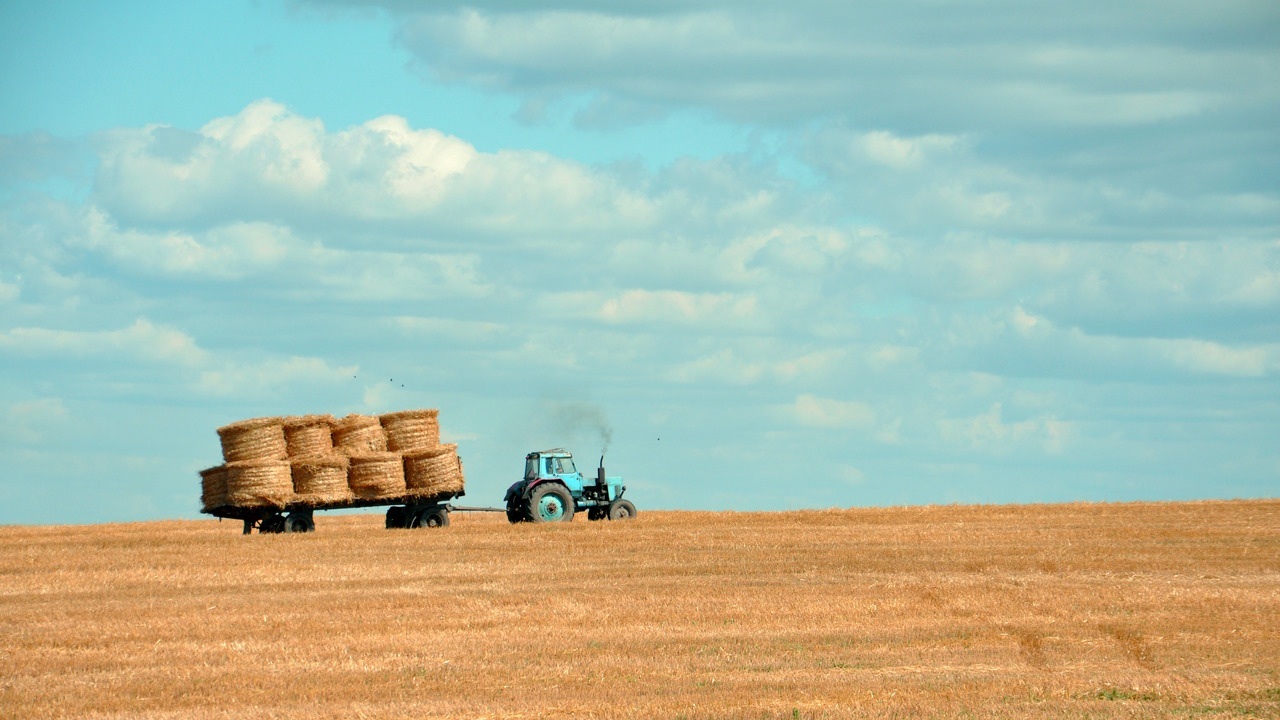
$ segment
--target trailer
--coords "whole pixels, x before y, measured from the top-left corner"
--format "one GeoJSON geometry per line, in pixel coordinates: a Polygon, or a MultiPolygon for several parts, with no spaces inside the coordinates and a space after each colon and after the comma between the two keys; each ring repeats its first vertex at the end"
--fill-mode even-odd
{"type": "Polygon", "coordinates": [[[200,512],[223,519],[242,520],[244,534],[250,534],[256,529],[261,533],[309,532],[315,531],[314,512],[319,511],[389,506],[386,513],[386,528],[435,528],[448,526],[450,512],[505,512],[505,508],[468,507],[452,505],[449,501],[465,495],[460,492],[428,496],[397,496],[372,499],[353,499],[319,504],[313,503],[289,503],[281,507],[248,507],[228,505],[205,509],[200,512]]]}

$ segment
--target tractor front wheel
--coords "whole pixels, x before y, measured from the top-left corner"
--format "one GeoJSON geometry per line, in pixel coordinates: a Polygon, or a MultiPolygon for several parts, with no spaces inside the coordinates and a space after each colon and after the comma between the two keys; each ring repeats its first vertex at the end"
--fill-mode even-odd
{"type": "Polygon", "coordinates": [[[636,518],[637,512],[634,504],[627,500],[623,499],[615,502],[609,507],[608,516],[610,520],[623,520],[636,518]]]}
{"type": "Polygon", "coordinates": [[[535,487],[530,496],[528,517],[530,522],[539,523],[572,521],[574,512],[574,504],[566,488],[560,485],[551,483],[544,483],[535,487]]]}

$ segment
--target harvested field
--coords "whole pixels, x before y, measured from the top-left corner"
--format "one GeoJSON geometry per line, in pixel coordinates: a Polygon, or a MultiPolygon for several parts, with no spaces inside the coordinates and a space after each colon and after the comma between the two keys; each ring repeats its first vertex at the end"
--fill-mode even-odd
{"type": "Polygon", "coordinates": [[[508,526],[500,515],[455,515],[451,528],[384,531],[381,514],[318,515],[316,533],[241,536],[240,524],[203,520],[91,526],[0,527],[0,715],[25,718],[347,718],[695,718],[1012,717],[1233,718],[1280,715],[1280,501],[1202,503],[909,508],[775,513],[645,512],[635,521],[508,526]]]}

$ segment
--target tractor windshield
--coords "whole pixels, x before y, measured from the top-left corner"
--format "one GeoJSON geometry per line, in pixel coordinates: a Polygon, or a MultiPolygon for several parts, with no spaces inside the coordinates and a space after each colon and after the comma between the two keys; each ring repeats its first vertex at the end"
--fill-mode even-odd
{"type": "Polygon", "coordinates": [[[554,474],[562,475],[575,473],[576,469],[572,458],[567,457],[550,458],[550,463],[554,474]]]}

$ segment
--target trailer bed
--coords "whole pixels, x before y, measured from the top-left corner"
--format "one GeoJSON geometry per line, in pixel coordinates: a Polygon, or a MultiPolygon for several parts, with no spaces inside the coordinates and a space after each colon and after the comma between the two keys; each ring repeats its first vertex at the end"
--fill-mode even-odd
{"type": "MultiPolygon", "coordinates": [[[[388,513],[387,527],[411,527],[417,518],[429,514],[436,520],[432,527],[448,524],[448,512],[456,509],[446,503],[450,500],[463,496],[464,492],[448,492],[435,495],[401,495],[369,499],[361,498],[321,503],[293,502],[280,506],[260,506],[254,507],[227,505],[202,509],[200,513],[222,518],[244,521],[244,533],[249,535],[256,526],[261,532],[308,532],[314,529],[312,514],[316,511],[351,509],[386,506],[392,508],[388,513]]],[[[455,508],[462,510],[482,510],[479,508],[455,508]]]]}

